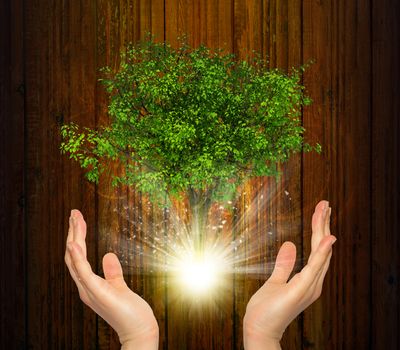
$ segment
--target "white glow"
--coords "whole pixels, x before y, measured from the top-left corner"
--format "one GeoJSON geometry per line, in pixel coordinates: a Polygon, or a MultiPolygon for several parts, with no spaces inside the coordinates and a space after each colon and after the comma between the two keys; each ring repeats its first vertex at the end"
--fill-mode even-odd
{"type": "Polygon", "coordinates": [[[216,256],[208,255],[203,255],[203,254],[195,256],[192,253],[181,260],[178,267],[178,273],[182,284],[185,289],[190,291],[193,294],[202,294],[209,291],[218,284],[218,281],[222,271],[222,260],[216,256]]]}

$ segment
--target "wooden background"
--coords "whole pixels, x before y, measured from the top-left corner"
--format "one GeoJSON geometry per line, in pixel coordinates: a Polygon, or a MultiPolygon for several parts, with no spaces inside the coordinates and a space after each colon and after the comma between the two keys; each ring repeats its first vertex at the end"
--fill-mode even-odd
{"type": "Polygon", "coordinates": [[[123,268],[130,286],[147,300],[154,309],[160,325],[160,349],[242,349],[242,319],[247,301],[264,280],[232,275],[232,285],[220,307],[192,308],[176,299],[164,276],[151,274],[144,258],[127,254],[133,234],[141,237],[167,214],[150,207],[140,195],[123,188],[113,189],[105,176],[97,187],[88,183],[78,166],[59,154],[59,127],[64,122],[74,121],[91,127],[107,122],[105,93],[98,82],[100,66],[118,66],[118,53],[128,41],[137,41],[149,30],[160,39],[176,44],[178,34],[188,33],[191,45],[203,43],[213,47],[222,47],[243,57],[254,49],[269,57],[271,66],[286,69],[312,59],[317,61],[304,74],[304,84],[315,103],[304,109],[303,119],[308,141],[322,143],[323,153],[295,157],[283,168],[284,176],[277,186],[265,178],[248,184],[238,203],[238,217],[249,204],[258,215],[245,215],[240,228],[251,227],[261,263],[272,262],[281,243],[289,239],[297,244],[300,269],[310,250],[310,221],[314,206],[320,199],[328,199],[333,209],[332,230],[338,239],[321,298],[291,324],[282,341],[283,349],[399,349],[399,216],[399,118],[400,6],[397,0],[118,0],[68,1],[20,0],[0,1],[1,112],[0,135],[0,179],[1,317],[0,349],[118,349],[119,345],[115,333],[79,300],[77,290],[63,262],[69,212],[73,208],[80,208],[88,222],[88,257],[94,269],[101,274],[101,257],[108,251],[114,251],[131,266],[123,268]],[[264,201],[254,196],[261,191],[270,200],[264,201]],[[143,219],[141,228],[129,223],[143,219]],[[265,238],[266,230],[273,233],[265,238]]]}

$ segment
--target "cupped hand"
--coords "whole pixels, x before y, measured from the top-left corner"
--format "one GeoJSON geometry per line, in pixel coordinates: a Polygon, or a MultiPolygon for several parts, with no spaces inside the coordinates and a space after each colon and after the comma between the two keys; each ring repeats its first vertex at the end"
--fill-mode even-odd
{"type": "Polygon", "coordinates": [[[152,310],[146,301],[132,291],[124,281],[122,267],[116,255],[112,253],[106,254],[103,258],[103,268],[105,279],[93,273],[90,265],[86,257],[86,224],[81,213],[77,210],[72,210],[69,222],[69,227],[65,260],[71,275],[77,286],[81,300],[101,317],[117,332],[123,349],[133,348],[138,349],[158,349],[158,340],[159,334],[158,325],[152,310]]]}
{"type": "Polygon", "coordinates": [[[317,204],[312,219],[312,228],[311,251],[307,265],[288,282],[289,277],[294,267],[296,256],[296,246],[291,242],[285,242],[279,250],[274,269],[271,276],[265,283],[252,297],[247,306],[243,322],[245,350],[268,349],[280,349],[279,342],[286,328],[292,320],[317,299],[321,294],[324,278],[328,269],[332,252],[332,245],[337,239],[330,234],[330,210],[328,201],[322,201],[317,204]]]}

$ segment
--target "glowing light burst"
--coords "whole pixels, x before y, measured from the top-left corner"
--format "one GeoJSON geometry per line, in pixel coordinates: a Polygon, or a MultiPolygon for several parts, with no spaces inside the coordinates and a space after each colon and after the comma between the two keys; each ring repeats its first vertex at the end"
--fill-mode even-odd
{"type": "Polygon", "coordinates": [[[159,249],[160,256],[156,267],[154,264],[155,260],[153,256],[153,265],[158,270],[163,269],[167,273],[175,288],[182,297],[186,297],[193,298],[197,300],[214,296],[226,287],[230,274],[233,270],[233,262],[230,257],[232,248],[214,235],[214,239],[211,239],[212,235],[203,232],[203,241],[199,244],[199,237],[188,231],[187,225],[175,226],[176,231],[172,239],[167,239],[170,243],[166,245],[166,249],[161,251],[159,249]]]}
{"type": "Polygon", "coordinates": [[[208,292],[214,288],[223,277],[224,268],[226,267],[226,262],[218,256],[210,254],[189,254],[176,263],[176,272],[178,275],[183,288],[185,288],[194,294],[202,294],[208,292]]]}
{"type": "MultiPolygon", "coordinates": [[[[141,201],[139,209],[132,203],[126,203],[121,207],[113,209],[120,215],[125,217],[126,227],[121,228],[122,233],[119,246],[121,250],[118,254],[123,266],[128,268],[128,274],[163,274],[169,289],[169,299],[172,295],[199,300],[217,300],[225,291],[228,295],[231,291],[233,278],[244,276],[264,281],[274,267],[275,252],[271,255],[270,248],[275,247],[284,240],[285,233],[291,229],[290,223],[285,217],[279,218],[273,222],[259,221],[259,213],[265,212],[269,207],[275,205],[278,195],[276,191],[261,186],[252,198],[246,202],[246,192],[241,193],[244,198],[240,208],[235,208],[237,214],[235,221],[223,206],[217,206],[211,211],[209,224],[205,232],[197,234],[191,231],[190,220],[186,220],[187,209],[170,207],[153,219],[149,225],[137,213],[151,212],[153,208],[149,201],[141,201]]],[[[292,201],[288,191],[279,191],[280,200],[292,201]]],[[[292,203],[296,208],[300,205],[292,203]]],[[[302,262],[299,258],[298,267],[302,262]]]]}

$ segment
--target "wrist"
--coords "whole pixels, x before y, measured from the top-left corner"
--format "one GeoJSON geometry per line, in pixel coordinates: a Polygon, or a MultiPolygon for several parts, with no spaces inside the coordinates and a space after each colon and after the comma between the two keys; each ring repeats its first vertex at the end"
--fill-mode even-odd
{"type": "Polygon", "coordinates": [[[244,331],[244,349],[247,350],[279,350],[281,349],[279,339],[269,338],[258,334],[254,334],[250,332],[249,332],[244,331]]]}
{"type": "Polygon", "coordinates": [[[158,334],[157,336],[153,336],[145,338],[139,338],[126,341],[121,345],[121,350],[158,350],[159,340],[158,334]]]}
{"type": "Polygon", "coordinates": [[[243,341],[245,350],[280,350],[282,349],[278,339],[270,338],[263,336],[259,334],[254,334],[246,332],[244,332],[243,337],[243,341]]]}
{"type": "Polygon", "coordinates": [[[244,349],[247,350],[281,350],[281,347],[279,341],[275,339],[259,338],[246,337],[245,339],[244,337],[244,349]]]}
{"type": "Polygon", "coordinates": [[[135,335],[120,337],[121,347],[122,350],[158,350],[159,340],[159,331],[158,326],[139,335],[135,333],[135,335]]]}
{"type": "Polygon", "coordinates": [[[121,350],[158,350],[158,336],[157,339],[152,339],[136,341],[131,341],[123,343],[121,347],[121,350]]]}
{"type": "Polygon", "coordinates": [[[264,332],[260,332],[250,327],[243,326],[243,332],[244,350],[281,350],[280,341],[281,337],[272,337],[268,335],[264,332]]]}

